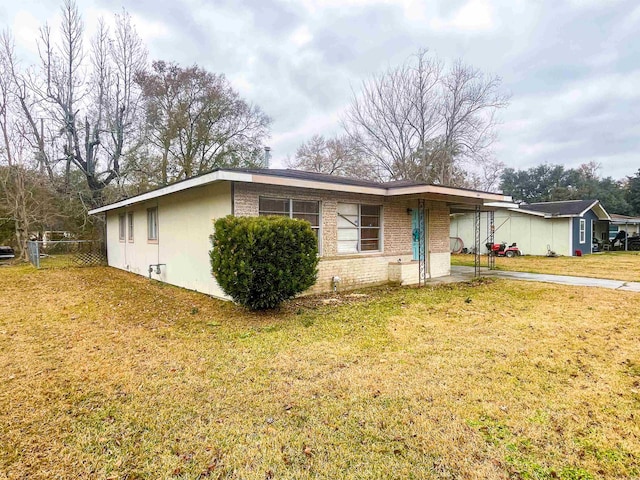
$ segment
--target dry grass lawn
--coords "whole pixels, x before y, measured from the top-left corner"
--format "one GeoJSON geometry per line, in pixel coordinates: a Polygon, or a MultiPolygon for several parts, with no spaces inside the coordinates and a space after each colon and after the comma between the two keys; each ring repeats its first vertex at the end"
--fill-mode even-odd
{"type": "MultiPolygon", "coordinates": [[[[640,282],[640,252],[605,252],[596,254],[586,255],[582,257],[567,257],[524,256],[511,258],[501,257],[496,258],[496,268],[502,270],[578,276],[640,282]]],[[[473,255],[458,254],[460,255],[452,255],[452,265],[460,265],[473,266],[473,255]]],[[[482,255],[482,266],[487,266],[487,256],[482,255]]]]}
{"type": "Polygon", "coordinates": [[[0,478],[65,479],[231,478],[236,479],[364,478],[469,479],[623,479],[640,477],[640,294],[534,283],[501,281],[419,289],[370,290],[362,294],[310,299],[291,303],[275,314],[252,314],[233,305],[109,268],[34,270],[29,267],[0,268],[0,478]]]}

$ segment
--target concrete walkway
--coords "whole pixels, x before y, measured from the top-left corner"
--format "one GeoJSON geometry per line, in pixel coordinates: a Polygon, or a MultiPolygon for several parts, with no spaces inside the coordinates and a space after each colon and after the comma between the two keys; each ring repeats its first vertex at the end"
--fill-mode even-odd
{"type": "MultiPolygon", "coordinates": [[[[487,276],[519,280],[551,283],[567,285],[580,286],[597,287],[623,291],[640,292],[640,282],[628,282],[617,280],[594,278],[573,276],[542,274],[496,270],[489,270],[485,267],[481,267],[481,276],[487,276]]],[[[451,266],[451,272],[452,276],[469,276],[474,274],[474,268],[465,266],[451,266]]]]}

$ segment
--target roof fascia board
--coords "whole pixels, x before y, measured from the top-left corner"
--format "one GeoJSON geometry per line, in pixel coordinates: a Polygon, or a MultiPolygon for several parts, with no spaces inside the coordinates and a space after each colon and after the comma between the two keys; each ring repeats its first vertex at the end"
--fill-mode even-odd
{"type": "Polygon", "coordinates": [[[488,202],[483,205],[487,207],[492,207],[498,209],[518,209],[518,204],[511,201],[512,202],[504,202],[501,201],[497,202],[488,202]]]}
{"type": "Polygon", "coordinates": [[[431,194],[483,200],[502,202],[507,201],[512,201],[512,198],[509,196],[487,192],[483,192],[468,190],[432,185],[415,185],[417,186],[401,187],[390,187],[388,196],[394,196],[418,194],[431,194]]]}
{"type": "Polygon", "coordinates": [[[515,212],[522,213],[530,215],[548,218],[557,218],[555,217],[546,217],[546,213],[540,212],[532,211],[520,208],[509,208],[510,211],[515,212]]]}
{"type": "Polygon", "coordinates": [[[149,192],[145,193],[108,205],[91,210],[87,213],[92,215],[133,205],[192,188],[220,181],[232,181],[261,184],[344,192],[382,196],[425,195],[435,200],[452,201],[474,204],[486,202],[509,202],[513,199],[506,195],[429,185],[422,185],[407,187],[372,187],[294,178],[223,170],[218,170],[204,175],[186,180],[149,192]]]}
{"type": "Polygon", "coordinates": [[[383,196],[387,196],[387,189],[383,187],[370,187],[312,180],[298,179],[287,177],[281,177],[273,175],[267,175],[253,174],[250,182],[254,183],[272,185],[323,190],[347,192],[383,196]]]}
{"type": "Polygon", "coordinates": [[[640,220],[636,219],[631,219],[627,220],[611,220],[610,223],[614,225],[633,225],[640,224],[640,220]]]}
{"type": "Polygon", "coordinates": [[[598,220],[606,220],[611,221],[611,217],[610,216],[599,201],[597,201],[593,208],[595,209],[593,210],[600,210],[601,214],[602,215],[595,214],[598,216],[598,220]]]}
{"type": "Polygon", "coordinates": [[[220,181],[232,181],[251,182],[251,174],[219,170],[201,176],[192,178],[184,181],[169,185],[165,187],[142,194],[108,205],[88,211],[88,214],[93,215],[147,201],[163,196],[196,187],[220,181]]]}
{"type": "Polygon", "coordinates": [[[434,200],[438,196],[457,197],[460,199],[467,199],[479,201],[488,200],[501,202],[512,198],[499,194],[495,194],[484,192],[478,192],[452,188],[427,185],[414,186],[410,187],[370,187],[302,179],[294,179],[286,177],[279,177],[272,175],[267,175],[253,174],[253,183],[315,189],[384,196],[417,195],[431,195],[434,200]]]}

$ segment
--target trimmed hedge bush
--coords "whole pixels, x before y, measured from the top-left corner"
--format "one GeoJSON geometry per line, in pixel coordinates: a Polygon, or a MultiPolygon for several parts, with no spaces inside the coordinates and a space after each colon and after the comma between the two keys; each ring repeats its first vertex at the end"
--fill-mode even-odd
{"type": "Polygon", "coordinates": [[[215,221],[215,232],[211,237],[213,248],[210,252],[212,272],[223,291],[238,303],[253,310],[259,310],[275,308],[282,302],[311,287],[316,281],[318,260],[317,239],[308,222],[284,217],[240,217],[228,216],[215,221]]]}

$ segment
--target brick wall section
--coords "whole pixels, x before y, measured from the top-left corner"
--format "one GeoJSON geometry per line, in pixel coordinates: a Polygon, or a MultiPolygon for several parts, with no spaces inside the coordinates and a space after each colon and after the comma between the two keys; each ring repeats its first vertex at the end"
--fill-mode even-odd
{"type": "MultiPolygon", "coordinates": [[[[318,282],[309,292],[314,293],[329,291],[332,287],[332,277],[337,276],[341,277],[340,289],[354,288],[367,284],[381,284],[389,281],[389,263],[401,260],[404,264],[412,261],[412,234],[411,215],[407,213],[407,208],[417,208],[417,200],[413,198],[387,198],[369,195],[246,183],[234,183],[234,216],[258,216],[259,196],[321,201],[322,236],[321,243],[322,258],[319,265],[318,282]],[[383,245],[383,252],[379,252],[354,255],[337,255],[337,205],[341,202],[382,205],[383,245]]],[[[445,203],[428,201],[426,207],[428,212],[429,251],[435,254],[449,252],[449,209],[445,203]]],[[[430,273],[434,276],[443,274],[443,264],[430,273]]]]}
{"type": "MultiPolygon", "coordinates": [[[[369,285],[384,284],[389,282],[389,263],[397,260],[399,257],[379,254],[372,255],[358,255],[323,258],[318,265],[318,276],[316,284],[310,289],[309,293],[318,293],[332,291],[332,278],[340,277],[339,290],[347,290],[369,285]]],[[[407,255],[403,257],[405,262],[410,263],[411,256],[407,255]]]]}
{"type": "Polygon", "coordinates": [[[448,206],[442,202],[430,202],[429,209],[429,251],[433,253],[450,253],[450,242],[449,237],[450,233],[450,219],[448,206]]]}
{"type": "Polygon", "coordinates": [[[356,203],[376,205],[382,205],[383,239],[383,252],[390,255],[399,255],[411,253],[411,216],[407,214],[407,208],[411,208],[411,201],[406,199],[390,199],[377,196],[339,192],[330,192],[319,190],[245,183],[236,183],[234,187],[234,215],[239,216],[258,216],[258,197],[263,196],[321,201],[322,235],[322,254],[324,258],[337,256],[337,203],[356,203]]]}

